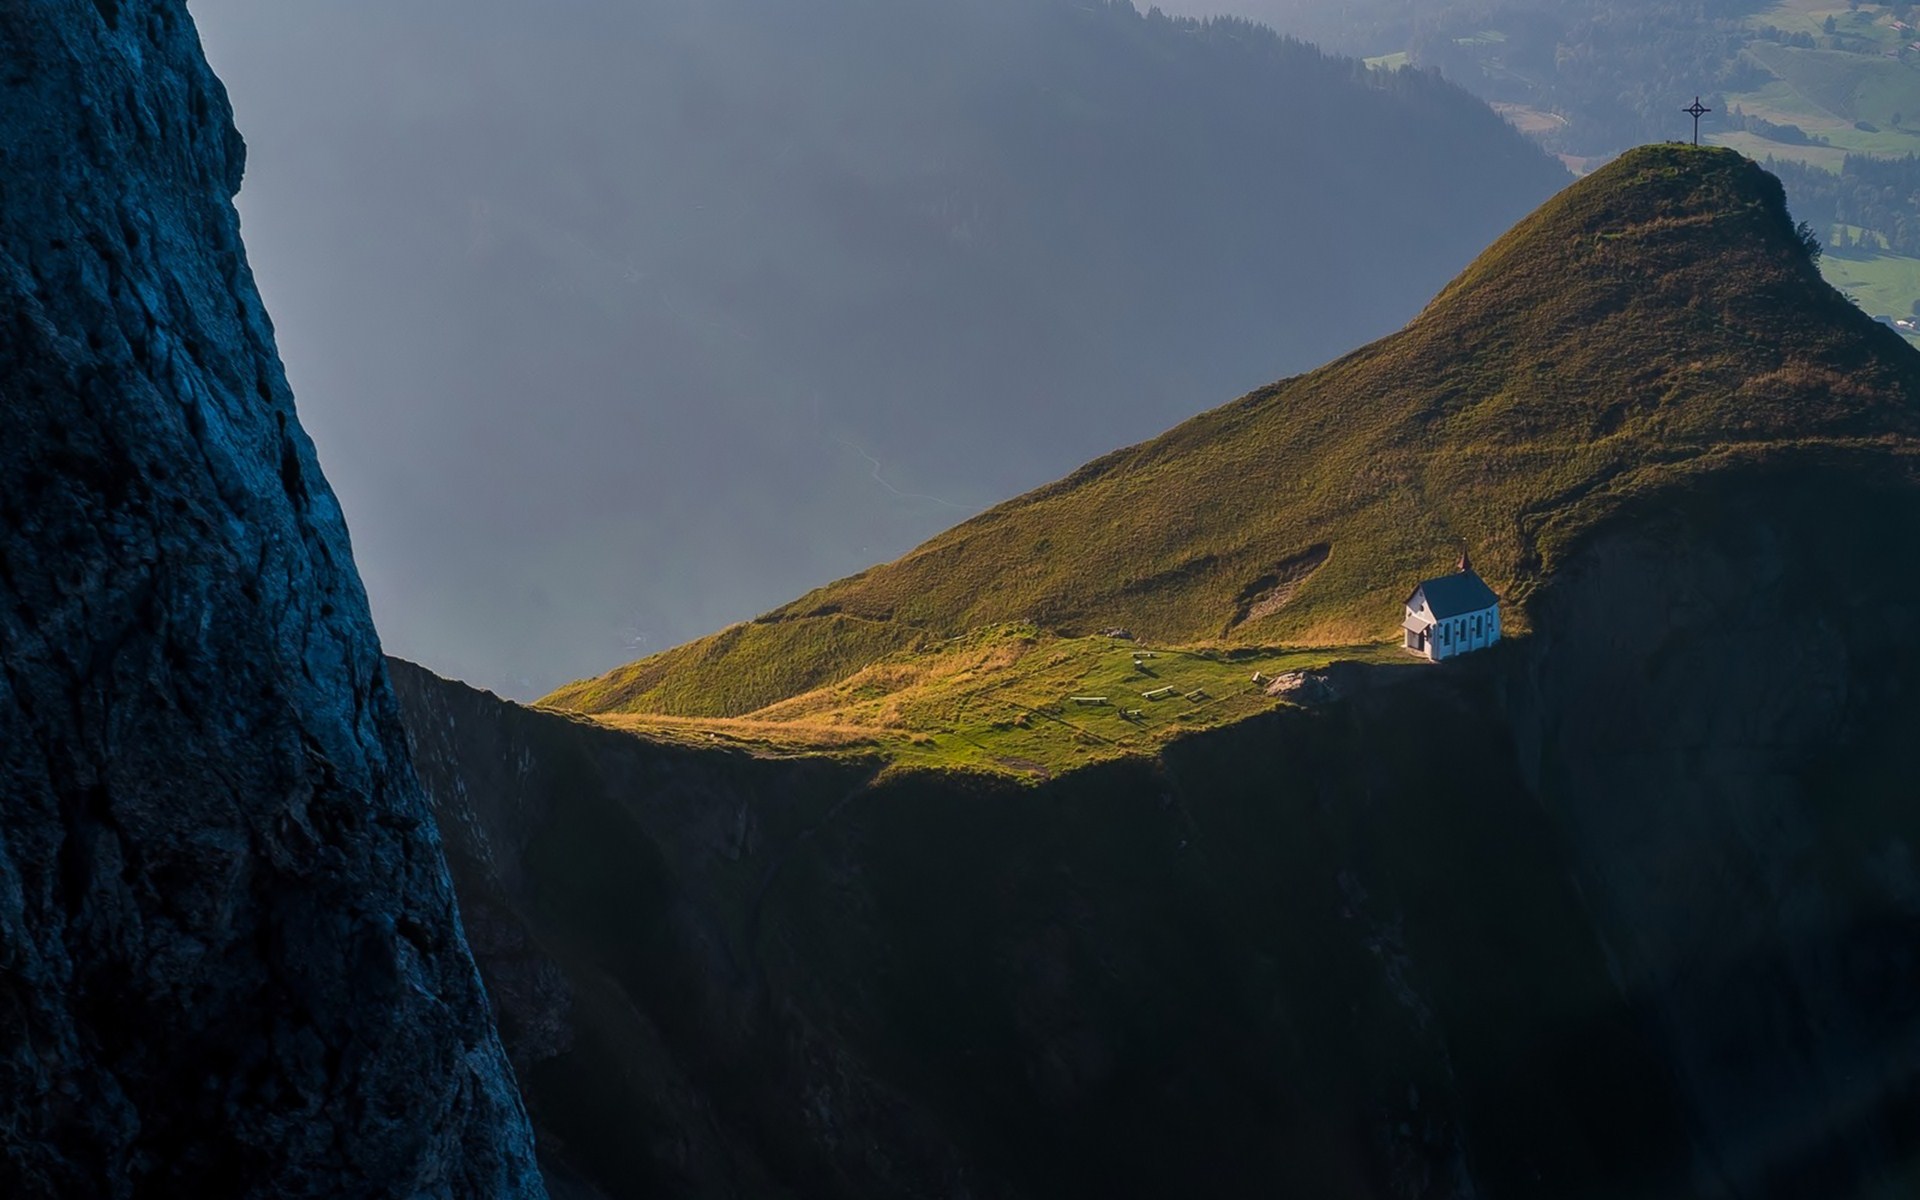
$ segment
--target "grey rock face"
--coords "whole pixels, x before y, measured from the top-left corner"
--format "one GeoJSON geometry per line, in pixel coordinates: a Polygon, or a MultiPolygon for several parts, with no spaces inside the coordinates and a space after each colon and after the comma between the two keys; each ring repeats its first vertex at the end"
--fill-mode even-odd
{"type": "Polygon", "coordinates": [[[461,929],[435,830],[415,779],[339,511],[302,432],[244,256],[233,206],[244,149],[179,0],[17,0],[0,6],[0,1194],[11,1196],[542,1196],[528,1126],[461,929]]]}

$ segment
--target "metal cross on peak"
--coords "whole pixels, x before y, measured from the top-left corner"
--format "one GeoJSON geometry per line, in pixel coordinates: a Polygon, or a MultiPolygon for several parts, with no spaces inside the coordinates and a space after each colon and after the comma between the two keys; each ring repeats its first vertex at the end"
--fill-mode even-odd
{"type": "Polygon", "coordinates": [[[1694,146],[1699,146],[1699,121],[1702,116],[1715,110],[1703,105],[1698,95],[1692,105],[1680,111],[1692,116],[1694,120],[1694,137],[1693,142],[1694,146]]]}

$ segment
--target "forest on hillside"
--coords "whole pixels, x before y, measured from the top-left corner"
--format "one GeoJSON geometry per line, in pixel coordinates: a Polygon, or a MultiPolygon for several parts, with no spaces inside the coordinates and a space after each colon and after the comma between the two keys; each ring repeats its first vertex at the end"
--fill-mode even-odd
{"type": "Polygon", "coordinates": [[[1174,0],[1172,8],[1197,12],[1230,9],[1344,52],[1376,56],[1395,50],[1420,67],[1433,69],[1491,101],[1521,105],[1563,118],[1533,130],[1551,150],[1580,157],[1610,155],[1628,146],[1673,138],[1685,132],[1674,111],[1695,95],[1740,90],[1753,84],[1759,68],[1741,59],[1740,50],[1754,35],[1748,19],[1769,6],[1766,0],[1415,0],[1357,0],[1337,6],[1299,0],[1174,0]]]}
{"type": "Polygon", "coordinates": [[[522,696],[753,615],[808,585],[893,556],[961,517],[1274,378],[1314,366],[1404,323],[1487,243],[1567,180],[1564,171],[1467,92],[1427,71],[1381,73],[1237,19],[1196,22],[1137,12],[1126,0],[677,0],[579,3],[558,20],[505,0],[354,0],[267,12],[248,0],[200,0],[195,11],[253,149],[240,208],[304,414],[341,493],[388,648],[522,696]]]}
{"type": "Polygon", "coordinates": [[[1795,212],[1817,228],[1842,227],[1832,237],[1834,249],[1887,250],[1904,255],[1920,257],[1920,155],[1891,159],[1848,154],[1838,173],[1788,160],[1770,160],[1767,167],[1781,177],[1795,199],[1795,212]]]}

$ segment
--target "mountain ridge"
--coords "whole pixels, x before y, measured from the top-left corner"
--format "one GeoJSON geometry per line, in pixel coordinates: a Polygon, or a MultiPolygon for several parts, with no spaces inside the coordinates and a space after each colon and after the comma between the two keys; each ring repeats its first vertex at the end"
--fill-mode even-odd
{"type": "Polygon", "coordinates": [[[1385,639],[1407,588],[1470,545],[1483,573],[1517,605],[1512,626],[1525,629],[1525,598],[1571,544],[1630,498],[1741,465],[1797,455],[1850,456],[1903,471],[1920,429],[1920,358],[1822,281],[1775,178],[1731,151],[1668,144],[1644,147],[1563,191],[1504,235],[1434,298],[1406,328],[1308,373],[1265,387],[979,515],[896,560],[825,586],[746,624],[555,691],[543,703],[587,712],[736,717],[830,683],[888,655],[1000,621],[1026,621],[1070,635],[1112,626],[1170,643],[1328,645],[1385,639]],[[1303,555],[1316,561],[1255,619],[1242,615],[1303,555]]]}

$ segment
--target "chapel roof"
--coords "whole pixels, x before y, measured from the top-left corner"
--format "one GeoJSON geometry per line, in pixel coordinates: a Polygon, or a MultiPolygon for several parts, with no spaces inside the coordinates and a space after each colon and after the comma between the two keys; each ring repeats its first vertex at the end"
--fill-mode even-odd
{"type": "Polygon", "coordinates": [[[1441,620],[1486,609],[1498,604],[1498,598],[1476,573],[1469,569],[1422,582],[1408,601],[1410,607],[1423,592],[1427,603],[1436,620],[1441,620]]]}

